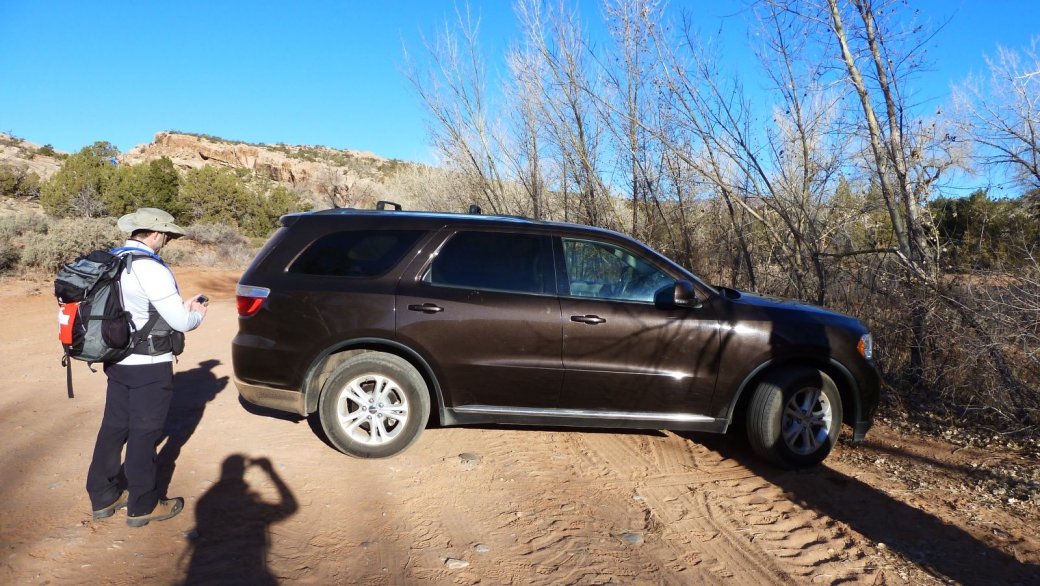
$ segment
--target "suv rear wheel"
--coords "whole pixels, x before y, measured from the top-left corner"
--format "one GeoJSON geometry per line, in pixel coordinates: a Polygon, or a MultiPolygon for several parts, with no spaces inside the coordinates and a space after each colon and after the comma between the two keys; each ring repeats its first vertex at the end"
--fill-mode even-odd
{"type": "Polygon", "coordinates": [[[331,443],[343,453],[362,458],[379,458],[392,456],[404,450],[417,440],[426,425],[429,416],[430,402],[427,386],[419,372],[408,362],[394,355],[376,352],[369,352],[352,357],[339,366],[324,385],[318,409],[322,426],[331,443]]]}
{"type": "Polygon", "coordinates": [[[748,410],[747,429],[749,440],[757,454],[775,464],[787,468],[804,468],[818,464],[824,460],[836,443],[842,422],[842,406],[839,393],[832,379],[819,370],[807,368],[794,368],[771,373],[756,388],[748,410]]]}

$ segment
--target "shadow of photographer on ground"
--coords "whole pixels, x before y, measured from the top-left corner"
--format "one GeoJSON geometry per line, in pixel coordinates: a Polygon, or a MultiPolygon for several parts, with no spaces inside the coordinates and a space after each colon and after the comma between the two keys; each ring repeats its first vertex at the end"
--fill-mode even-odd
{"type": "Polygon", "coordinates": [[[216,377],[213,370],[222,363],[214,358],[199,363],[198,367],[185,371],[176,373],[173,378],[175,390],[159,442],[166,440],[156,458],[156,487],[160,495],[166,494],[170,484],[182,449],[195,432],[201,421],[207,405],[222,391],[228,386],[229,376],[216,377]]]}
{"type": "Polygon", "coordinates": [[[268,570],[269,527],[293,515],[299,509],[296,499],[267,458],[249,458],[241,454],[236,454],[224,459],[220,480],[201,496],[195,505],[196,525],[189,550],[191,557],[185,583],[192,585],[204,583],[277,584],[277,580],[268,570]],[[246,479],[247,471],[254,466],[265,473],[278,492],[278,502],[269,502],[258,492],[252,489],[246,479]]]}

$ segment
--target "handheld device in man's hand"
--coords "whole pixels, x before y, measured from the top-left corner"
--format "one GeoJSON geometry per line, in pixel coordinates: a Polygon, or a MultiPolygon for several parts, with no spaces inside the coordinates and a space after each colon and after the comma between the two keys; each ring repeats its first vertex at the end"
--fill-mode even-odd
{"type": "Polygon", "coordinates": [[[203,295],[199,295],[197,299],[199,303],[204,303],[202,304],[208,303],[209,299],[207,296],[203,295]]]}

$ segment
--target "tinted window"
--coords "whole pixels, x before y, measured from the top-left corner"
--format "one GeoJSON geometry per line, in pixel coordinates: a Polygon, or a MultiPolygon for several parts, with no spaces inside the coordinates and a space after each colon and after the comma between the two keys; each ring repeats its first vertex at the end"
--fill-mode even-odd
{"type": "Polygon", "coordinates": [[[443,247],[434,261],[425,279],[433,285],[527,293],[546,293],[546,270],[552,271],[545,259],[550,253],[550,242],[547,236],[500,233],[461,232],[454,235],[443,247]]]}
{"type": "Polygon", "coordinates": [[[584,240],[578,240],[563,238],[563,245],[569,283],[570,296],[652,302],[656,291],[662,287],[674,283],[673,279],[654,265],[627,250],[611,244],[584,240]]]}
{"type": "Polygon", "coordinates": [[[326,276],[367,277],[375,276],[385,272],[395,265],[412,246],[423,232],[421,231],[373,230],[369,231],[352,231],[329,234],[320,238],[307,248],[292,266],[290,272],[326,276]]]}

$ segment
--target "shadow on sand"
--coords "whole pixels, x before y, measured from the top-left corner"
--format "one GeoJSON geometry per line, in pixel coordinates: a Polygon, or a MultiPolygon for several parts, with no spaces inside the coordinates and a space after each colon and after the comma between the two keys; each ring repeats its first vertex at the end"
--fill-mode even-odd
{"type": "Polygon", "coordinates": [[[298,508],[296,499],[267,458],[252,459],[236,453],[223,461],[220,480],[202,495],[195,506],[196,525],[189,551],[191,556],[185,584],[238,584],[261,585],[278,584],[277,580],[269,571],[267,561],[270,543],[269,526],[294,515],[298,508]],[[257,492],[253,490],[245,479],[247,471],[253,467],[263,470],[279,494],[279,502],[268,502],[257,492]]]}
{"type": "Polygon", "coordinates": [[[196,430],[203,416],[207,404],[228,386],[228,376],[217,378],[213,372],[214,368],[220,364],[219,360],[212,359],[201,362],[198,367],[174,374],[174,386],[175,390],[160,441],[166,441],[157,456],[156,464],[157,468],[156,483],[159,494],[166,495],[176,467],[176,462],[183,448],[196,430]]]}

